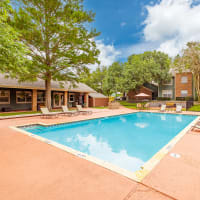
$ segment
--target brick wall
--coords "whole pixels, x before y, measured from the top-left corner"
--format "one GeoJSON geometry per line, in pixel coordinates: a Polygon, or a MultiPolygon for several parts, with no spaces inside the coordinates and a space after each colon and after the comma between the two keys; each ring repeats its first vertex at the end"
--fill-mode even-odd
{"type": "Polygon", "coordinates": [[[147,99],[152,100],[152,91],[150,89],[143,87],[139,88],[141,89],[135,90],[130,90],[127,95],[128,96],[128,100],[140,100],[147,99]],[[144,93],[148,95],[150,96],[148,97],[136,97],[135,95],[139,94],[140,93],[144,93]]]}
{"type": "Polygon", "coordinates": [[[185,73],[176,73],[175,84],[176,82],[175,87],[175,93],[176,97],[181,97],[181,90],[186,90],[188,91],[188,95],[186,96],[193,96],[193,81],[192,74],[191,72],[187,72],[185,73]],[[187,77],[187,83],[182,83],[181,81],[182,77],[187,77]]]}
{"type": "Polygon", "coordinates": [[[101,107],[108,106],[109,98],[89,98],[89,107],[101,107]]]}

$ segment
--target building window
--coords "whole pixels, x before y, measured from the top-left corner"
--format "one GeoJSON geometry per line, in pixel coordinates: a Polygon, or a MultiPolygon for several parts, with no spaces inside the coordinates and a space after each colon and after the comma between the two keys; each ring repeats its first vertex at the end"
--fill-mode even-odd
{"type": "Polygon", "coordinates": [[[181,90],[181,97],[187,97],[188,95],[188,90],[181,90]]]}
{"type": "Polygon", "coordinates": [[[187,83],[188,81],[188,77],[186,76],[182,76],[181,79],[181,83],[187,83]]]}
{"type": "Polygon", "coordinates": [[[32,92],[30,91],[16,91],[16,103],[32,103],[32,92]]]}
{"type": "Polygon", "coordinates": [[[75,95],[73,94],[69,94],[69,102],[74,102],[75,100],[75,95]]]}
{"type": "Polygon", "coordinates": [[[37,92],[37,101],[38,103],[42,103],[45,102],[45,92],[41,91],[42,92],[37,92]]]}
{"type": "Polygon", "coordinates": [[[10,91],[8,90],[0,90],[0,104],[10,104],[10,91]]]}
{"type": "Polygon", "coordinates": [[[162,90],[162,97],[172,98],[172,90],[162,90]]]}

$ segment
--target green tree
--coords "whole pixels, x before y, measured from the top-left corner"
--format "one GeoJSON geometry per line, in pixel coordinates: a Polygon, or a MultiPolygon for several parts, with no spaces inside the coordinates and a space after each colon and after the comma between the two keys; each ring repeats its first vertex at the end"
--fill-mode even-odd
{"type": "Polygon", "coordinates": [[[104,80],[106,76],[107,70],[108,69],[104,66],[102,67],[98,66],[96,70],[92,72],[88,71],[81,73],[80,77],[80,81],[86,84],[95,90],[100,93],[106,94],[106,92],[104,90],[104,80]]]}
{"type": "Polygon", "coordinates": [[[12,12],[12,8],[10,4],[9,0],[1,0],[0,3],[0,67],[1,65],[0,70],[1,73],[5,73],[6,76],[16,77],[23,74],[27,72],[29,63],[31,62],[27,58],[27,56],[28,50],[25,45],[20,42],[19,37],[20,36],[16,30],[12,27],[9,25],[10,15],[12,12]]]}
{"type": "Polygon", "coordinates": [[[144,83],[150,83],[152,82],[161,83],[169,80],[171,76],[170,75],[169,73],[171,60],[170,59],[166,54],[160,52],[154,51],[152,52],[145,52],[142,54],[133,55],[128,58],[128,63],[127,61],[124,65],[123,74],[123,88],[127,91],[141,87],[144,83]]]}
{"type": "Polygon", "coordinates": [[[123,64],[119,62],[115,62],[110,66],[108,68],[107,73],[103,83],[104,91],[106,91],[107,95],[111,95],[113,93],[117,94],[117,92],[123,92],[122,79],[123,81],[123,64]]]}
{"type": "Polygon", "coordinates": [[[88,31],[87,24],[93,21],[95,15],[90,11],[85,11],[83,7],[83,1],[81,0],[18,0],[22,5],[16,13],[14,17],[13,26],[19,29],[21,35],[20,40],[29,47],[32,64],[29,69],[29,76],[21,77],[24,79],[33,79],[40,78],[45,81],[46,93],[46,105],[50,110],[51,106],[51,80],[62,82],[65,81],[70,81],[74,84],[78,79],[78,74],[84,69],[87,64],[92,64],[96,63],[99,52],[96,48],[94,37],[100,34],[93,30],[88,31]]]}
{"type": "Polygon", "coordinates": [[[194,81],[195,88],[197,93],[198,101],[200,101],[200,42],[190,42],[187,44],[187,48],[183,49],[182,55],[178,55],[175,59],[174,64],[175,69],[178,71],[188,71],[192,72],[194,81]]]}

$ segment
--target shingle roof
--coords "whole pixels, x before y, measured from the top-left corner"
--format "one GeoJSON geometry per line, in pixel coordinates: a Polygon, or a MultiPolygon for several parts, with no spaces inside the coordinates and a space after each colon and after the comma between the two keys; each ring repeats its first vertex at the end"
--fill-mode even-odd
{"type": "MultiPolygon", "coordinates": [[[[45,84],[44,80],[39,79],[35,82],[27,82],[19,83],[17,79],[5,78],[4,75],[0,74],[0,87],[13,88],[18,88],[35,89],[41,89],[41,90],[45,89],[45,84]]],[[[95,92],[94,90],[85,84],[83,83],[76,83],[77,87],[73,87],[70,83],[71,82],[64,82],[64,87],[61,87],[59,83],[60,82],[52,81],[51,84],[52,90],[64,90],[76,92],[89,92],[87,93],[95,92]]]]}
{"type": "Polygon", "coordinates": [[[89,93],[89,96],[93,98],[109,98],[104,95],[100,93],[94,92],[93,93],[89,93]]]}

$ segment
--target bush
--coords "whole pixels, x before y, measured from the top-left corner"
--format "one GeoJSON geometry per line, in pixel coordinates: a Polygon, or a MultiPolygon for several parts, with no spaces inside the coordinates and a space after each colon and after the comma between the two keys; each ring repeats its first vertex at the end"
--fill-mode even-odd
{"type": "Polygon", "coordinates": [[[172,99],[168,97],[167,97],[157,97],[157,100],[163,101],[167,101],[172,99]]]}
{"type": "Polygon", "coordinates": [[[193,97],[176,97],[176,100],[179,101],[193,101],[194,100],[193,97]]]}

